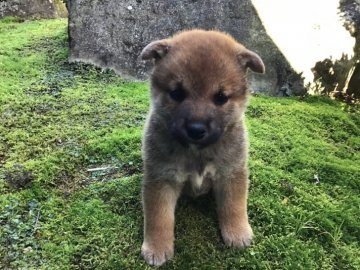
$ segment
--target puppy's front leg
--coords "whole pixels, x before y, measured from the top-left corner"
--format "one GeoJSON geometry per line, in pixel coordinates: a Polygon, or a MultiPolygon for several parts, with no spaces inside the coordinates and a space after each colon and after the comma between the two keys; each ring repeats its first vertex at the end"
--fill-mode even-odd
{"type": "Polygon", "coordinates": [[[174,238],[174,215],[176,203],[180,192],[178,188],[165,182],[161,182],[145,181],[143,185],[143,198],[144,220],[144,241],[141,249],[141,253],[143,257],[148,264],[157,266],[161,265],[173,257],[174,250],[173,246],[174,238]]]}
{"type": "Polygon", "coordinates": [[[225,179],[216,183],[214,186],[215,195],[217,203],[220,228],[224,242],[228,246],[232,246],[244,248],[250,245],[253,233],[248,221],[247,208],[248,178],[246,169],[243,170],[245,171],[237,173],[230,179],[225,179]]]}

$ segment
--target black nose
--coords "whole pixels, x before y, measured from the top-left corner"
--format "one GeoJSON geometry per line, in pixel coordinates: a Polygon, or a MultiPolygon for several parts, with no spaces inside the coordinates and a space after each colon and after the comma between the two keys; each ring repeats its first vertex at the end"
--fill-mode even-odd
{"type": "Polygon", "coordinates": [[[191,122],[193,123],[188,123],[186,126],[187,133],[190,138],[194,140],[200,140],[206,136],[207,132],[207,128],[205,124],[200,122],[191,122]]]}

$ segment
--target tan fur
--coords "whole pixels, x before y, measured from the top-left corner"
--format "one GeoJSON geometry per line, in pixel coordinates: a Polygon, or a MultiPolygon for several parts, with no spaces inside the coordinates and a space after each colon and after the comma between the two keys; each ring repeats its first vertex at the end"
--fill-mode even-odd
{"type": "Polygon", "coordinates": [[[147,119],[143,143],[144,177],[142,190],[144,214],[144,241],[142,247],[142,255],[147,263],[160,266],[174,255],[174,214],[177,200],[181,193],[187,193],[195,196],[208,192],[212,187],[216,200],[220,227],[224,243],[229,246],[242,247],[250,246],[252,231],[248,221],[247,210],[248,180],[247,157],[248,148],[247,135],[244,123],[244,115],[247,99],[246,69],[249,68],[256,72],[264,72],[264,64],[258,55],[244,47],[227,34],[214,31],[193,30],[180,33],[171,38],[152,42],[144,48],[141,56],[144,60],[155,59],[155,66],[151,79],[151,109],[147,119]]]}

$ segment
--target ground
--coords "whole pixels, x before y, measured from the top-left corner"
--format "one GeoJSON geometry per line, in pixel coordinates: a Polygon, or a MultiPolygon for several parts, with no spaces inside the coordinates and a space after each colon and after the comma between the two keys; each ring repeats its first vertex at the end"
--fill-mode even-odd
{"type": "MultiPolygon", "coordinates": [[[[67,20],[47,20],[19,22],[13,18],[0,20],[0,269],[150,269],[140,257],[143,224],[140,197],[140,182],[142,178],[141,143],[142,130],[149,103],[148,83],[125,81],[110,71],[102,71],[86,64],[67,64],[67,20]]],[[[226,248],[221,240],[212,195],[195,199],[181,198],[176,213],[175,258],[165,265],[163,269],[360,269],[360,113],[345,107],[340,103],[323,97],[283,98],[252,96],[247,113],[247,123],[251,143],[250,160],[251,179],[249,205],[250,221],[255,233],[254,245],[245,250],[226,248]]]]}

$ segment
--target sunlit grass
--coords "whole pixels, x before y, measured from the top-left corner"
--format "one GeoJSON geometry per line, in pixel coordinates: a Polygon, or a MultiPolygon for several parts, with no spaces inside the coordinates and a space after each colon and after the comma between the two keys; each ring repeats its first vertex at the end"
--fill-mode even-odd
{"type": "MultiPolygon", "coordinates": [[[[0,268],[7,269],[150,269],[139,256],[142,237],[142,217],[140,193],[140,182],[142,177],[141,144],[142,129],[148,106],[148,83],[125,82],[111,71],[103,71],[88,65],[67,63],[66,20],[51,20],[20,23],[13,19],[0,20],[0,268]]],[[[184,198],[180,200],[177,211],[175,257],[163,269],[360,269],[360,222],[358,217],[360,209],[360,114],[344,112],[342,104],[325,98],[316,97],[283,99],[263,96],[251,97],[247,118],[251,143],[250,158],[251,182],[249,204],[250,221],[255,233],[254,245],[244,251],[225,248],[219,233],[213,198],[209,196],[194,199],[184,198]]]]}

